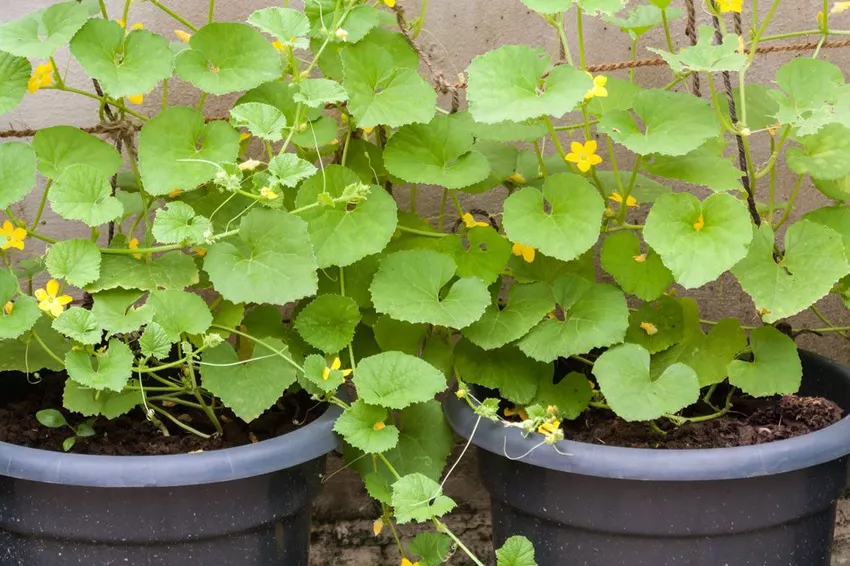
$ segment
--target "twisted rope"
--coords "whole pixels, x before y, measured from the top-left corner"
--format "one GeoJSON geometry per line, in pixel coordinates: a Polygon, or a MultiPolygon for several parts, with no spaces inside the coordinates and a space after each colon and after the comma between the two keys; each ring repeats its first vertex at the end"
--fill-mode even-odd
{"type": "MultiPolygon", "coordinates": [[[[696,45],[698,40],[696,28],[696,11],[693,0],[686,0],[687,18],[685,33],[690,40],[692,46],[696,45]]],[[[693,89],[694,93],[697,97],[701,97],[701,88],[700,77],[698,73],[694,73],[692,81],[693,81],[693,89]]]]}

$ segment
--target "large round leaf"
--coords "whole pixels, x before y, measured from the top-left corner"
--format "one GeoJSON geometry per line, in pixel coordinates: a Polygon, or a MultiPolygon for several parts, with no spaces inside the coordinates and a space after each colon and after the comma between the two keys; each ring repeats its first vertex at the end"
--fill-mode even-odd
{"type": "Polygon", "coordinates": [[[116,174],[121,168],[123,164],[121,156],[114,147],[94,136],[78,128],[70,126],[56,126],[40,130],[34,137],[32,144],[38,158],[38,171],[45,176],[55,180],[64,173],[67,168],[74,165],[87,165],[97,169],[106,177],[110,177],[116,174]]]}
{"type": "Polygon", "coordinates": [[[420,249],[395,252],[383,260],[370,288],[373,303],[377,311],[388,315],[398,320],[415,323],[426,323],[460,329],[468,326],[480,317],[490,303],[490,296],[484,281],[474,277],[457,279],[447,293],[443,289],[456,274],[457,266],[451,257],[432,250],[420,249]]]}
{"type": "Polygon", "coordinates": [[[84,24],[88,18],[88,10],[77,1],[73,0],[56,4],[40,10],[33,11],[21,19],[4,23],[0,27],[0,50],[22,57],[33,59],[47,59],[58,49],[68,42],[84,24]]]}
{"type": "Polygon", "coordinates": [[[487,177],[490,171],[490,166],[486,157],[473,149],[474,140],[472,132],[466,122],[454,116],[437,115],[427,124],[416,124],[405,126],[395,133],[388,142],[384,154],[384,164],[390,173],[408,182],[438,185],[451,189],[462,188],[481,181],[487,177]]]}
{"type": "Polygon", "coordinates": [[[15,339],[31,329],[42,316],[38,306],[38,302],[32,297],[27,295],[21,295],[15,301],[11,312],[7,313],[4,308],[0,313],[0,340],[15,339]]]}
{"type": "Polygon", "coordinates": [[[159,82],[171,76],[173,55],[166,39],[147,30],[134,30],[127,35],[124,28],[116,22],[102,19],[90,19],[74,37],[70,45],[71,51],[88,75],[99,80],[105,91],[114,97],[124,97],[151,91],[159,82]]]}
{"type": "Polygon", "coordinates": [[[346,347],[354,338],[355,330],[360,321],[360,311],[354,300],[349,297],[331,294],[318,296],[298,313],[294,326],[303,339],[312,346],[326,353],[336,353],[346,347]]]}
{"type": "Polygon", "coordinates": [[[118,392],[123,390],[131,376],[134,356],[130,348],[118,339],[111,339],[105,352],[96,352],[93,361],[88,353],[82,350],[70,350],[65,357],[65,367],[70,378],[78,384],[100,391],[107,390],[118,392]]]}
{"type": "Polygon", "coordinates": [[[25,58],[16,56],[0,51],[0,115],[13,110],[22,100],[26,94],[28,83],[32,70],[30,62],[25,58]]]}
{"type": "Polygon", "coordinates": [[[750,344],[753,351],[753,362],[738,360],[731,362],[728,368],[730,384],[741,389],[747,394],[756,397],[764,397],[776,395],[788,395],[797,393],[800,386],[803,372],[800,358],[794,340],[773,327],[767,326],[753,329],[750,336],[750,344]]]}
{"type": "MultiPolygon", "coordinates": [[[[347,266],[367,256],[380,252],[389,243],[397,223],[397,206],[393,198],[381,187],[373,185],[366,199],[356,204],[353,208],[342,202],[333,206],[322,206],[308,210],[299,215],[307,221],[311,240],[319,267],[324,268],[332,265],[347,266]]],[[[354,184],[360,184],[360,179],[353,171],[337,165],[331,165],[304,182],[296,198],[296,206],[301,207],[316,203],[321,194],[326,193],[335,198],[341,197],[346,188],[354,184]]]]}
{"type": "Polygon", "coordinates": [[[28,144],[18,142],[0,143],[0,209],[5,208],[21,200],[35,187],[36,179],[35,153],[28,144]]]}
{"type": "Polygon", "coordinates": [[[713,195],[702,202],[692,195],[684,193],[662,195],[656,202],[648,215],[644,231],[644,237],[647,243],[658,252],[664,264],[673,274],[677,282],[687,288],[696,288],[712,281],[731,268],[746,255],[748,247],[753,236],[752,223],[745,205],[733,196],[723,193],[713,195]]]}
{"type": "Polygon", "coordinates": [[[512,345],[485,351],[464,339],[459,341],[455,349],[455,368],[459,377],[467,382],[498,390],[501,397],[514,403],[522,405],[530,404],[537,394],[539,382],[552,381],[554,365],[533,360],[512,345]]]}
{"type": "Polygon", "coordinates": [[[650,353],[637,344],[624,344],[606,351],[594,363],[593,373],[608,404],[617,415],[627,421],[644,421],[656,419],[666,414],[673,414],[697,401],[700,391],[699,381],[693,369],[681,363],[672,364],[654,381],[650,374],[650,353]]]}
{"type": "Polygon", "coordinates": [[[510,287],[507,304],[503,306],[491,304],[480,319],[463,331],[466,338],[480,347],[489,350],[503,346],[521,338],[533,328],[548,313],[553,310],[555,303],[551,289],[544,283],[521,284],[517,283],[510,287]]]}
{"type": "Polygon", "coordinates": [[[215,288],[225,299],[237,303],[265,303],[282,305],[314,294],[318,286],[317,267],[304,220],[283,211],[255,209],[242,218],[238,242],[220,241],[210,248],[204,262],[204,268],[215,288]]]}
{"type": "Polygon", "coordinates": [[[506,234],[512,241],[538,249],[543,254],[565,261],[572,261],[592,247],[598,239],[605,205],[598,193],[588,181],[578,175],[565,173],[550,176],[544,184],[541,191],[532,187],[526,187],[513,194],[505,201],[503,222],[506,234]]]}
{"type": "Polygon", "coordinates": [[[270,7],[256,11],[249,16],[248,23],[274,36],[285,45],[301,48],[308,48],[306,37],[310,31],[310,23],[306,15],[298,10],[279,7],[270,7]]]}
{"type": "Polygon", "coordinates": [[[806,309],[829,293],[835,283],[850,271],[846,257],[841,234],[823,225],[803,219],[789,227],[785,235],[785,252],[780,261],[774,260],[774,234],[768,223],[763,224],[757,232],[746,258],[733,268],[733,273],[739,280],[743,289],[752,297],[764,320],[770,323],[793,315],[806,309]]]}
{"type": "Polygon", "coordinates": [[[393,448],[398,444],[399,432],[395,425],[384,423],[389,417],[389,413],[386,408],[366,404],[361,400],[357,400],[338,418],[334,426],[334,431],[341,435],[348,444],[368,454],[381,453],[393,448]]]}
{"type": "Polygon", "coordinates": [[[59,241],[51,247],[46,258],[46,266],[51,276],[56,279],[64,279],[70,284],[81,288],[99,278],[101,262],[101,254],[97,245],[88,239],[71,239],[59,241]]]}
{"type": "Polygon", "coordinates": [[[235,161],[239,150],[239,132],[225,122],[217,121],[206,124],[203,115],[194,109],[185,107],[173,107],[164,111],[146,123],[139,136],[139,169],[146,191],[153,195],[165,195],[176,189],[189,191],[211,180],[218,170],[214,165],[190,160],[202,160],[217,163],[235,161]]]}
{"type": "Polygon", "coordinates": [[[560,117],[574,109],[583,99],[592,86],[591,79],[581,70],[565,65],[553,67],[549,55],[540,48],[535,49],[524,45],[504,46],[476,58],[468,68],[469,84],[467,95],[472,116],[480,123],[496,123],[506,121],[521,121],[548,115],[560,117]]]}
{"type": "Polygon", "coordinates": [[[279,53],[263,35],[249,25],[240,23],[212,23],[205,26],[191,36],[190,48],[183,51],[177,56],[175,66],[178,75],[202,90],[211,94],[220,95],[253,88],[263,83],[280,77],[283,72],[282,61],[279,53]]]}
{"type": "Polygon", "coordinates": [[[790,148],[787,153],[787,163],[789,168],[797,174],[807,174],[816,179],[829,181],[841,179],[850,173],[850,161],[846,158],[850,148],[850,129],[840,124],[829,124],[816,133],[797,138],[803,148],[795,147],[790,148]]]}
{"type": "Polygon", "coordinates": [[[112,195],[112,189],[108,177],[104,176],[100,170],[88,165],[81,164],[68,167],[55,183],[50,192],[49,198],[52,209],[63,218],[70,220],[79,220],[92,227],[96,227],[121,217],[124,209],[122,203],[112,195]]]}
{"type": "Polygon", "coordinates": [[[639,127],[632,115],[626,110],[612,110],[603,115],[598,126],[599,131],[607,134],[615,141],[623,145],[630,150],[641,155],[656,154],[677,156],[686,154],[696,149],[709,139],[717,136],[719,126],[716,116],[708,102],[688,94],[678,93],[658,89],[642,91],[633,98],[634,111],[643,127],[639,127]]]}
{"type": "Polygon", "coordinates": [[[609,235],[605,240],[601,254],[601,263],[604,270],[614,277],[619,286],[626,292],[634,295],[643,300],[650,301],[657,298],[673,284],[673,275],[664,265],[656,252],[650,248],[645,253],[641,251],[641,243],[637,236],[630,232],[622,231],[609,235]]]}
{"type": "Polygon", "coordinates": [[[384,352],[361,360],[358,364],[353,380],[360,398],[367,404],[394,409],[402,409],[410,405],[427,401],[446,388],[446,380],[442,373],[430,364],[417,357],[399,352],[384,352]]]}

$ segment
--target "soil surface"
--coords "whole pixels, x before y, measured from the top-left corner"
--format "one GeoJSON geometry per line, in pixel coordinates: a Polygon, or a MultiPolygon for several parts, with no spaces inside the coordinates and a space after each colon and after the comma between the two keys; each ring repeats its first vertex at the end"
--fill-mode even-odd
{"type": "MultiPolygon", "coordinates": [[[[593,409],[574,421],[562,424],[567,439],[596,444],[641,448],[684,449],[707,448],[720,448],[760,444],[804,435],[827,427],[839,421],[843,415],[842,409],[833,402],[826,399],[788,395],[779,397],[755,399],[748,397],[733,398],[733,409],[724,416],[705,422],[685,424],[677,429],[663,419],[657,422],[666,432],[663,436],[646,424],[627,422],[615,417],[610,411],[593,409]]],[[[713,411],[707,408],[702,414],[709,414],[713,411]]]]}
{"type": "MultiPolygon", "coordinates": [[[[219,412],[224,434],[206,439],[190,433],[164,418],[160,419],[170,432],[166,437],[159,428],[147,420],[142,409],[138,408],[116,419],[98,418],[94,423],[95,437],[78,438],[71,452],[80,454],[103,455],[167,455],[228,448],[257,442],[285,434],[319,417],[326,407],[315,403],[304,392],[283,397],[277,404],[248,425],[228,411],[219,412]]],[[[36,384],[23,383],[9,388],[17,393],[15,400],[0,407],[0,441],[28,447],[62,452],[62,442],[74,433],[67,427],[54,429],[43,426],[36,419],[36,413],[43,409],[59,409],[71,425],[75,426],[85,419],[79,415],[62,410],[63,376],[43,375],[44,380],[36,384]]],[[[211,434],[215,431],[203,412],[188,407],[174,406],[166,409],[177,418],[202,432],[211,434]]]]}

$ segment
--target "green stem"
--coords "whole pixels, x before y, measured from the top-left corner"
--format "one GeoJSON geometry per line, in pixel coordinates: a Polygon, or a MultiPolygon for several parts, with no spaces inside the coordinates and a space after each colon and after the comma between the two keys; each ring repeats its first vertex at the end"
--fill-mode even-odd
{"type": "Polygon", "coordinates": [[[833,327],[813,329],[811,330],[812,332],[821,333],[845,332],[850,332],[850,326],[846,326],[844,327],[833,327]]]}
{"type": "Polygon", "coordinates": [[[207,98],[208,97],[208,93],[206,92],[202,92],[199,98],[199,103],[198,101],[197,108],[198,112],[202,112],[207,98]]]}
{"type": "Polygon", "coordinates": [[[557,149],[561,158],[566,161],[566,152],[558,137],[558,135],[550,118],[547,114],[542,118],[547,128],[547,130],[557,149]]]}
{"type": "Polygon", "coordinates": [[[540,145],[537,139],[533,143],[538,164],[539,169],[544,179],[548,178],[548,174],[540,146],[540,145]]]}
{"type": "Polygon", "coordinates": [[[125,0],[125,3],[123,9],[122,16],[122,20],[126,23],[128,19],[129,11],[132,0],[125,0]]]}
{"type": "Polygon", "coordinates": [[[812,56],[812,60],[817,58],[823,45],[827,39],[829,34],[829,0],[823,0],[823,7],[822,12],[823,16],[822,31],[822,35],[812,56]]]}
{"type": "Polygon", "coordinates": [[[444,188],[438,217],[438,231],[443,232],[444,228],[444,224],[445,212],[448,194],[448,189],[444,188]]]}
{"type": "Polygon", "coordinates": [[[619,192],[622,195],[625,191],[620,175],[615,153],[614,147],[610,136],[606,135],[605,138],[609,156],[612,166],[612,170],[615,176],[615,178],[619,192]]]}
{"type": "Polygon", "coordinates": [[[343,152],[341,158],[341,165],[344,166],[346,165],[349,148],[351,137],[352,139],[352,129],[348,128],[343,148],[343,152]]]}
{"type": "Polygon", "coordinates": [[[774,233],[777,230],[787,221],[800,190],[804,176],[803,174],[798,176],[797,181],[784,211],[777,224],[773,226],[774,233]]]}
{"type": "Polygon", "coordinates": [[[573,61],[568,39],[564,30],[564,22],[563,13],[557,18],[546,19],[555,29],[558,35],[560,43],[564,52],[567,62],[571,66],[573,66],[573,61]]]}
{"type": "Polygon", "coordinates": [[[192,31],[197,33],[198,28],[192,24],[186,19],[164,5],[158,0],[149,0],[149,2],[174,19],[192,31]]]}
{"type": "Polygon", "coordinates": [[[830,328],[836,328],[834,324],[815,306],[817,305],[811,305],[810,309],[820,320],[830,328]]]}
{"type": "Polygon", "coordinates": [[[554,130],[559,132],[564,131],[573,131],[585,128],[587,124],[588,125],[594,125],[598,124],[598,120],[591,120],[585,123],[583,121],[582,123],[574,124],[563,126],[555,126],[554,130]]]}
{"type": "Polygon", "coordinates": [[[150,405],[149,407],[156,412],[164,416],[178,426],[189,432],[202,438],[207,439],[211,438],[211,435],[203,433],[172,416],[171,414],[155,405],[150,405]]]}
{"type": "Polygon", "coordinates": [[[99,5],[102,16],[104,19],[108,20],[109,18],[105,4],[104,0],[98,0],[99,5]]]}
{"type": "Polygon", "coordinates": [[[443,232],[429,232],[424,230],[420,230],[399,225],[396,228],[398,231],[428,237],[441,238],[450,236],[451,235],[443,232]]]}
{"type": "Polygon", "coordinates": [[[666,8],[661,13],[663,26],[668,50],[670,53],[674,53],[674,48],[672,40],[670,31],[668,18],[666,8]]]}
{"type": "Polygon", "coordinates": [[[40,337],[35,330],[31,330],[31,334],[32,336],[45,352],[47,355],[57,362],[63,367],[65,366],[65,361],[55,354],[44,342],[40,337]]]}
{"type": "Polygon", "coordinates": [[[460,202],[454,190],[450,190],[449,192],[458,215],[458,218],[462,218],[464,213],[460,202]]]}
{"type": "MultiPolygon", "coordinates": [[[[156,396],[151,396],[147,397],[148,401],[164,401],[180,405],[202,410],[203,406],[199,404],[176,397],[169,395],[158,395],[156,396]]],[[[145,390],[150,391],[150,388],[145,388],[145,390]]]]}
{"type": "Polygon", "coordinates": [[[380,459],[390,472],[397,480],[402,478],[399,474],[388,460],[382,453],[375,454],[379,460],[380,459]]]}
{"type": "Polygon", "coordinates": [[[460,548],[470,559],[476,566],[485,566],[463,543],[457,536],[453,534],[444,523],[435,518],[433,521],[437,530],[449,536],[458,548],[460,548]]]}
{"type": "MultiPolygon", "coordinates": [[[[632,64],[634,64],[636,60],[637,56],[637,37],[632,39],[631,52],[631,60],[632,64]]],[[[635,74],[636,68],[632,65],[629,70],[629,81],[633,83],[635,79],[635,74]]]]}
{"type": "Polygon", "coordinates": [[[583,71],[587,69],[583,31],[583,14],[582,9],[578,8],[576,10],[576,19],[578,43],[579,49],[580,67],[583,71]]]}
{"type": "Polygon", "coordinates": [[[734,134],[736,130],[729,122],[724,114],[722,113],[719,99],[713,78],[711,73],[706,73],[707,80],[709,87],[714,108],[717,116],[724,128],[734,134]]]}
{"type": "Polygon", "coordinates": [[[618,217],[618,221],[621,225],[625,222],[628,209],[627,203],[629,198],[636,183],[638,173],[643,159],[643,155],[638,155],[636,159],[635,163],[629,183],[622,195],[623,200],[620,206],[618,217]]]}
{"type": "Polygon", "coordinates": [[[47,200],[49,192],[53,182],[53,180],[49,179],[42,195],[38,209],[35,218],[32,223],[30,230],[34,230],[37,226],[42,216],[47,200]]]}
{"type": "Polygon", "coordinates": [[[210,327],[221,330],[222,330],[248,339],[264,347],[284,360],[298,370],[303,372],[303,368],[296,362],[264,341],[235,329],[220,325],[214,324],[210,327]]]}
{"type": "Polygon", "coordinates": [[[755,178],[761,178],[770,172],[775,171],[775,165],[779,155],[790,134],[791,130],[791,126],[785,126],[779,141],[775,146],[772,143],[771,147],[772,151],[767,163],[763,169],[755,173],[755,178]]]}
{"type": "Polygon", "coordinates": [[[214,19],[215,5],[215,0],[209,0],[208,22],[209,23],[213,23],[214,19]]]}
{"type": "Polygon", "coordinates": [[[164,79],[162,85],[163,85],[162,92],[162,99],[161,110],[163,111],[167,109],[168,101],[168,83],[169,85],[168,79],[164,79]]]}
{"type": "Polygon", "coordinates": [[[587,358],[580,355],[571,355],[570,357],[587,365],[591,366],[595,365],[593,361],[587,358]]]}

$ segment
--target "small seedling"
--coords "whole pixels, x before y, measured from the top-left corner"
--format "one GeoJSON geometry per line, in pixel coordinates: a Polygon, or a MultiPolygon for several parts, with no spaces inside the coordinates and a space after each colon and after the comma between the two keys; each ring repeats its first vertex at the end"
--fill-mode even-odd
{"type": "Polygon", "coordinates": [[[62,445],[65,452],[69,452],[75,444],[78,438],[90,437],[96,435],[93,426],[93,419],[86,420],[75,427],[69,424],[65,418],[58,410],[52,409],[45,409],[36,413],[36,418],[41,425],[50,428],[58,428],[67,427],[73,431],[74,435],[69,437],[64,440],[62,445]]]}

